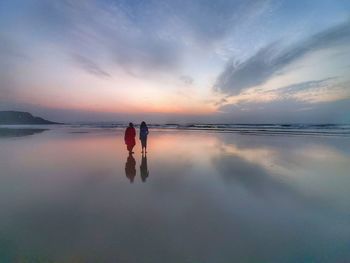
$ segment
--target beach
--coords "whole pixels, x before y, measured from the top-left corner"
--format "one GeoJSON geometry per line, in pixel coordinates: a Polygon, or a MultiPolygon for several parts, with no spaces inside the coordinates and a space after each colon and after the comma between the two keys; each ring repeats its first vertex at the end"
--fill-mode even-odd
{"type": "Polygon", "coordinates": [[[202,129],[150,129],[147,158],[142,158],[139,139],[130,158],[124,143],[124,129],[112,127],[85,127],[55,126],[49,129],[45,127],[36,131],[20,133],[0,137],[0,201],[1,205],[0,230],[0,262],[81,262],[246,262],[350,262],[350,194],[350,136],[321,136],[310,134],[244,134],[227,131],[202,129]]]}

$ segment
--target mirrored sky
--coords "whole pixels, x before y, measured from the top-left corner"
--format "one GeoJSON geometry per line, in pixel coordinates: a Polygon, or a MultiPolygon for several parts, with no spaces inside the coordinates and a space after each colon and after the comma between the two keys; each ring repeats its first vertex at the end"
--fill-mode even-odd
{"type": "Polygon", "coordinates": [[[35,114],[60,121],[81,121],[145,119],[153,121],[241,122],[304,122],[341,123],[350,121],[350,74],[350,1],[312,0],[303,1],[281,0],[199,0],[157,1],[127,0],[73,1],[5,0],[0,2],[0,110],[10,109],[30,111],[35,114]]]}
{"type": "Polygon", "coordinates": [[[0,262],[7,262],[189,262],[215,262],[219,263],[236,262],[349,262],[350,213],[349,177],[350,163],[350,140],[344,137],[290,136],[251,136],[229,133],[152,129],[150,134],[147,161],[143,159],[139,142],[132,157],[128,156],[121,129],[99,129],[88,127],[73,128],[65,126],[28,136],[0,138],[0,203],[1,207],[0,228],[0,262]],[[147,173],[147,178],[143,176],[143,163],[147,173]]]}

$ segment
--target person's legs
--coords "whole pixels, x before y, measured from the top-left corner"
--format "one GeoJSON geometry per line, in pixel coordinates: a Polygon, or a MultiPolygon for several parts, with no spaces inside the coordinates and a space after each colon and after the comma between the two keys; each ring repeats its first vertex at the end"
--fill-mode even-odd
{"type": "Polygon", "coordinates": [[[142,153],[144,150],[144,148],[146,152],[147,144],[147,139],[146,138],[142,138],[141,141],[142,149],[142,153]]]}
{"type": "Polygon", "coordinates": [[[129,153],[133,153],[132,152],[134,145],[132,144],[128,144],[127,147],[127,151],[128,149],[129,153]]]}

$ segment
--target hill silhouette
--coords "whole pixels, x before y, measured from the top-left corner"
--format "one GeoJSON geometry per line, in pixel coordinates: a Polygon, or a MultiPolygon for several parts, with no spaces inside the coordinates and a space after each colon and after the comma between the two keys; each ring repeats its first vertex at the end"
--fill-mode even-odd
{"type": "Polygon", "coordinates": [[[61,124],[63,123],[54,122],[38,117],[34,116],[28,112],[14,111],[0,111],[0,124],[61,124]]]}

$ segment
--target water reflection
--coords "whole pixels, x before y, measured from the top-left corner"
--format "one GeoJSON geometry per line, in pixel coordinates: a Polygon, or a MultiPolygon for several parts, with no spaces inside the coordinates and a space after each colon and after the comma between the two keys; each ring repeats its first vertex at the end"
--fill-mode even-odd
{"type": "MultiPolygon", "coordinates": [[[[127,160],[125,164],[125,174],[128,179],[129,179],[130,183],[133,183],[136,175],[136,161],[132,153],[130,153],[127,158],[127,160]]],[[[142,182],[146,182],[147,178],[149,177],[149,173],[147,161],[147,157],[146,153],[142,153],[140,168],[140,177],[142,182]]]]}
{"type": "Polygon", "coordinates": [[[47,129],[37,129],[31,128],[33,129],[17,128],[0,128],[0,138],[3,137],[21,137],[26,136],[33,135],[37,133],[41,133],[45,131],[47,131],[47,129]]]}
{"type": "MultiPolygon", "coordinates": [[[[241,262],[350,262],[350,213],[349,177],[350,163],[350,139],[325,139],[307,138],[248,136],[200,132],[162,131],[152,132],[152,156],[126,155],[122,131],[100,130],[78,134],[51,130],[37,136],[27,137],[20,140],[0,139],[0,205],[1,209],[0,226],[0,262],[39,262],[39,260],[19,260],[28,257],[44,258],[40,262],[165,262],[169,263],[188,262],[222,263],[241,262]],[[128,184],[135,180],[147,181],[147,184],[128,184]],[[140,179],[135,179],[137,172],[136,163],[140,169],[140,179]],[[148,164],[153,178],[149,180],[148,164]]],[[[141,147],[136,144],[137,153],[141,147]]]]}
{"type": "Polygon", "coordinates": [[[142,182],[146,182],[147,177],[148,179],[149,173],[147,162],[147,157],[146,153],[143,153],[142,156],[140,168],[140,174],[142,182]]]}
{"type": "Polygon", "coordinates": [[[125,164],[125,172],[126,176],[130,181],[130,183],[133,183],[136,175],[136,163],[135,159],[132,154],[133,153],[129,153],[127,160],[125,164]]]}

